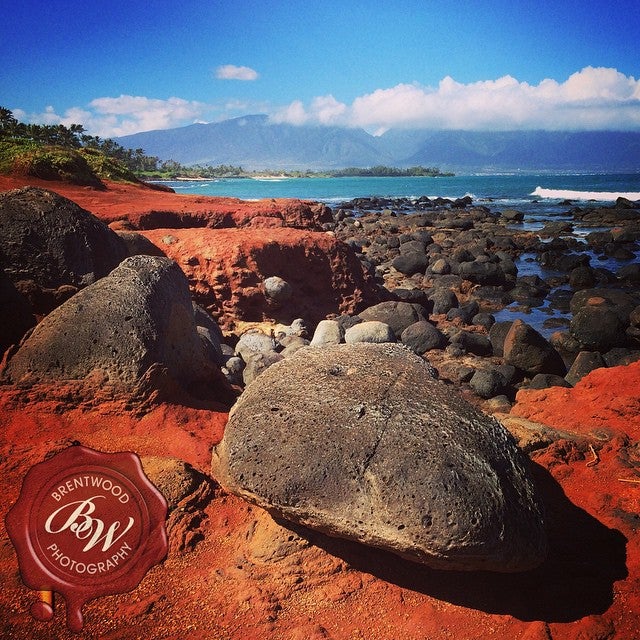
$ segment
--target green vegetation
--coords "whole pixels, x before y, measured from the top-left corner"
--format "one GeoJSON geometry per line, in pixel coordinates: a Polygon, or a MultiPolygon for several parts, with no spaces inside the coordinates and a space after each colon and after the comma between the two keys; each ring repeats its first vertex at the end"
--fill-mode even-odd
{"type": "Polygon", "coordinates": [[[404,169],[379,165],[369,168],[347,168],[330,172],[333,177],[436,177],[451,176],[455,174],[442,172],[437,168],[417,166],[404,169]]]}
{"type": "Polygon", "coordinates": [[[204,179],[227,178],[257,178],[263,176],[272,176],[292,178],[361,177],[434,177],[452,176],[452,173],[445,173],[436,168],[417,166],[404,169],[384,166],[377,166],[369,168],[362,168],[354,167],[342,169],[319,171],[304,170],[246,171],[240,166],[225,165],[211,166],[196,165],[190,166],[184,166],[174,161],[163,162],[160,170],[138,174],[143,178],[149,180],[204,179]]]}
{"type": "Polygon", "coordinates": [[[57,179],[84,185],[103,186],[99,178],[136,183],[140,179],[155,180],[238,178],[254,178],[276,174],[280,177],[404,177],[425,176],[430,177],[449,176],[454,174],[441,172],[437,168],[417,166],[404,169],[379,165],[368,168],[350,168],[322,171],[245,171],[241,166],[225,165],[212,166],[204,165],[184,166],[172,160],[162,161],[156,157],[146,155],[142,149],[127,149],[110,139],[87,135],[83,126],[79,124],[63,125],[48,125],[26,124],[18,121],[9,109],[0,106],[0,173],[16,172],[46,179],[57,179]]]}
{"type": "Polygon", "coordinates": [[[134,171],[138,169],[153,168],[157,166],[157,158],[148,158],[141,149],[134,150],[126,149],[109,139],[86,135],[83,125],[72,124],[68,127],[61,125],[38,125],[19,122],[8,109],[0,106],[0,172],[5,173],[13,172],[49,180],[59,180],[99,188],[104,187],[100,179],[139,183],[134,171]]]}

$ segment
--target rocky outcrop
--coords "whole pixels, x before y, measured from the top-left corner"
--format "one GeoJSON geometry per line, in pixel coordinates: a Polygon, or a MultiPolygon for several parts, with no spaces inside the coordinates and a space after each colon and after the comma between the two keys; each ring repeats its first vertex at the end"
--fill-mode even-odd
{"type": "Polygon", "coordinates": [[[116,393],[134,393],[141,380],[153,370],[160,379],[169,378],[193,395],[230,401],[231,393],[216,364],[206,358],[203,344],[197,330],[186,278],[176,263],[166,258],[137,256],[125,260],[108,276],[85,288],[48,315],[36,328],[8,362],[6,374],[10,381],[24,386],[44,382],[90,379],[92,385],[111,389],[116,393]]]}
{"type": "Polygon", "coordinates": [[[116,234],[91,214],[73,202],[53,192],[33,187],[27,187],[0,194],[0,261],[5,272],[14,281],[31,280],[40,288],[56,289],[63,285],[70,285],[79,288],[86,286],[105,276],[119,264],[128,254],[125,244],[116,234]]]}
{"type": "Polygon", "coordinates": [[[291,357],[270,367],[247,388],[233,409],[222,441],[213,452],[213,475],[224,487],[284,518],[324,532],[388,550],[430,566],[447,569],[515,571],[531,568],[543,560],[546,542],[540,509],[526,459],[507,432],[496,422],[475,410],[433,376],[431,368],[420,358],[398,345],[357,344],[302,349],[291,357]]]}
{"type": "Polygon", "coordinates": [[[244,229],[183,229],[146,231],[145,235],[168,255],[179,263],[188,277],[194,299],[215,317],[220,325],[227,330],[233,329],[237,321],[256,322],[271,319],[288,324],[296,318],[302,318],[314,325],[329,314],[352,313],[378,300],[379,291],[371,277],[365,273],[352,249],[329,234],[282,228],[268,228],[258,233],[244,229]],[[287,283],[290,296],[285,304],[274,304],[265,283],[274,275],[287,283]]]}

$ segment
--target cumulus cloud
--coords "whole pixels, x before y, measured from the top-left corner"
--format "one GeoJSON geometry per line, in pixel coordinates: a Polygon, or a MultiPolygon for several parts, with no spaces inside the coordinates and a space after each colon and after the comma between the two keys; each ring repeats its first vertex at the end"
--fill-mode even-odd
{"type": "Polygon", "coordinates": [[[116,137],[144,131],[170,128],[201,121],[201,116],[211,110],[211,106],[204,103],[173,97],[164,100],[138,96],[122,95],[118,97],[102,97],[92,100],[86,108],[76,107],[69,108],[62,114],[57,114],[54,108],[49,105],[42,114],[29,114],[27,119],[32,122],[69,125],[73,123],[81,123],[90,134],[105,137],[116,137]]]}
{"type": "Polygon", "coordinates": [[[219,79],[228,80],[252,81],[257,79],[260,75],[254,69],[244,66],[238,66],[229,64],[217,67],[215,71],[215,77],[219,79]]]}
{"type": "Polygon", "coordinates": [[[296,124],[317,124],[362,127],[370,131],[381,132],[391,128],[467,129],[474,130],[543,129],[551,130],[572,129],[640,129],[640,82],[613,69],[586,67],[562,82],[547,78],[534,86],[508,75],[497,79],[464,84],[446,76],[435,88],[415,84],[401,84],[357,97],[351,104],[340,103],[332,95],[316,98],[306,105],[298,100],[273,112],[272,121],[296,124]]]}

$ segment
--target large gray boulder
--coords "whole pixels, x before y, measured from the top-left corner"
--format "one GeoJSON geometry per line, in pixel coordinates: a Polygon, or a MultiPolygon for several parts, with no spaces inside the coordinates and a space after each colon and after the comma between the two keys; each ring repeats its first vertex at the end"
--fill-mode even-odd
{"type": "Polygon", "coordinates": [[[362,344],[302,348],[292,356],[273,365],[249,386],[232,409],[222,442],[214,450],[211,473],[227,489],[283,518],[335,536],[355,540],[439,569],[518,571],[534,567],[544,559],[546,543],[540,503],[529,470],[529,461],[506,430],[493,419],[480,413],[443,383],[437,381],[429,364],[399,344],[362,344]]]}
{"type": "Polygon", "coordinates": [[[102,384],[125,392],[132,391],[145,373],[154,365],[159,365],[171,379],[193,394],[209,396],[218,391],[221,399],[229,400],[228,386],[216,364],[206,358],[203,344],[197,331],[187,279],[177,264],[168,258],[137,256],[126,259],[106,277],[80,291],[42,320],[8,363],[6,374],[13,383],[32,384],[44,381],[75,380],[84,379],[91,375],[92,380],[102,380],[102,384]]]}
{"type": "Polygon", "coordinates": [[[128,255],[127,245],[118,235],[94,216],[70,200],[50,191],[34,187],[25,187],[0,194],[0,265],[14,282],[21,280],[31,280],[41,287],[56,289],[62,285],[72,285],[79,288],[86,286],[107,275],[128,255]]]}

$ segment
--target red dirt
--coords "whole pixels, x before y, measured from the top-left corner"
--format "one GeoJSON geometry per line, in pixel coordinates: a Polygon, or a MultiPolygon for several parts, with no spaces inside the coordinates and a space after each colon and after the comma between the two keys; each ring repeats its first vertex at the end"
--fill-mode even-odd
{"type": "Polygon", "coordinates": [[[244,229],[159,229],[143,232],[145,236],[179,264],[187,276],[195,300],[215,317],[223,330],[232,330],[238,320],[246,322],[261,322],[269,319],[288,324],[297,317],[315,325],[329,314],[337,312],[351,314],[376,301],[372,279],[364,275],[360,264],[352,249],[329,234],[289,228],[264,228],[259,231],[244,229]],[[279,307],[269,304],[263,292],[262,281],[271,276],[280,276],[292,286],[293,294],[289,301],[279,307]]]}
{"type": "MultiPolygon", "coordinates": [[[[279,526],[263,511],[217,489],[200,526],[205,537],[191,550],[170,552],[165,562],[153,568],[133,593],[101,598],[84,606],[85,628],[80,637],[70,633],[64,627],[64,603],[58,598],[55,619],[49,623],[35,622],[27,612],[35,597],[20,581],[17,560],[4,528],[0,526],[0,636],[14,639],[59,638],[255,640],[269,637],[279,640],[442,640],[454,638],[461,640],[595,640],[640,638],[640,483],[619,480],[640,480],[640,450],[638,446],[640,364],[592,372],[574,388],[521,393],[513,412],[577,435],[557,441],[533,454],[534,470],[547,504],[550,541],[550,557],[537,571],[512,575],[439,572],[357,545],[279,526]]],[[[163,403],[143,412],[123,409],[122,403],[106,402],[80,408],[57,389],[53,400],[44,389],[23,391],[0,386],[0,521],[17,498],[22,479],[30,466],[73,441],[105,451],[132,450],[141,455],[176,456],[207,474],[211,447],[221,439],[227,414],[215,407],[199,408],[163,403]]],[[[121,194],[121,214],[134,205],[121,194]]],[[[91,194],[92,198],[109,200],[109,192],[91,194]]],[[[152,197],[164,200],[168,195],[157,192],[152,197]]]]}
{"type": "Polygon", "coordinates": [[[108,188],[103,191],[71,184],[28,178],[0,175],[0,191],[19,188],[27,184],[54,191],[72,200],[107,224],[113,223],[121,226],[124,221],[127,227],[137,229],[148,229],[164,227],[226,227],[243,226],[262,227],[285,226],[319,229],[322,222],[328,221],[326,208],[319,204],[300,200],[276,199],[253,202],[236,199],[171,193],[129,184],[104,181],[108,188]]]}

